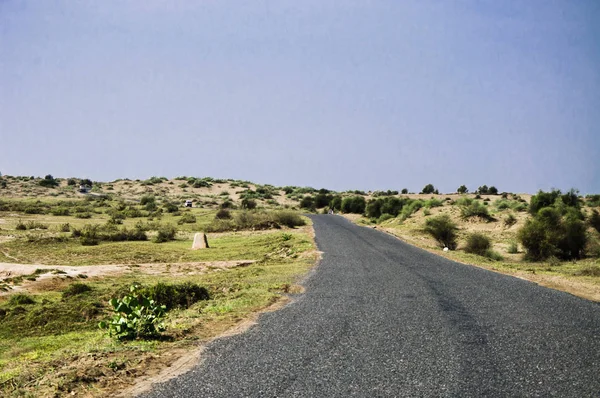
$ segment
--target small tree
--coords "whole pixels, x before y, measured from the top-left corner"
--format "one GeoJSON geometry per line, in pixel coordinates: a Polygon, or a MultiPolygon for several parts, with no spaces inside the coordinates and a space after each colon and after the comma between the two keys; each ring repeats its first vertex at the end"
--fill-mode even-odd
{"type": "Polygon", "coordinates": [[[488,185],[482,185],[484,186],[480,186],[477,191],[478,194],[488,194],[489,190],[490,189],[486,186],[488,185]]]}
{"type": "Polygon", "coordinates": [[[497,195],[498,193],[498,189],[494,186],[490,186],[488,190],[488,194],[493,195],[497,195]]]}
{"type": "Polygon", "coordinates": [[[402,194],[408,194],[408,190],[407,188],[403,188],[401,191],[402,194]]]}
{"type": "Polygon", "coordinates": [[[436,192],[436,191],[435,187],[431,184],[428,184],[422,189],[421,194],[432,194],[436,192]]]}
{"type": "Polygon", "coordinates": [[[457,190],[458,193],[460,194],[464,194],[468,193],[468,190],[466,186],[465,185],[461,185],[457,190]]]}

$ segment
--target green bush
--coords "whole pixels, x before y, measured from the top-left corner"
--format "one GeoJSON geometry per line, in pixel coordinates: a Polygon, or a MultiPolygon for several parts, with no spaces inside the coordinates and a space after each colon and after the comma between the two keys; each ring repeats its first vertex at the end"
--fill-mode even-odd
{"type": "Polygon", "coordinates": [[[443,206],[443,201],[436,198],[432,198],[430,199],[425,201],[424,203],[424,207],[429,208],[439,207],[443,206]]]}
{"type": "Polygon", "coordinates": [[[244,198],[243,200],[242,198],[241,205],[242,209],[252,210],[256,208],[257,206],[257,202],[253,199],[248,198],[244,198]]]}
{"type": "Polygon", "coordinates": [[[422,189],[421,194],[432,194],[437,192],[437,189],[432,185],[434,184],[428,184],[422,189]]]}
{"type": "Polygon", "coordinates": [[[329,208],[335,211],[340,211],[342,206],[342,198],[340,195],[336,195],[330,200],[329,204],[329,208]]]}
{"type": "Polygon", "coordinates": [[[485,205],[478,201],[473,201],[470,205],[461,207],[461,218],[465,219],[473,217],[479,217],[488,221],[493,220],[488,211],[488,209],[485,205]]]}
{"type": "Polygon", "coordinates": [[[465,185],[461,185],[457,190],[458,193],[460,194],[464,194],[468,193],[468,190],[466,186],[465,185]]]}
{"type": "Polygon", "coordinates": [[[174,240],[177,232],[177,230],[173,225],[167,224],[165,225],[161,225],[157,231],[157,234],[153,240],[154,243],[162,243],[174,240]]]}
{"type": "Polygon", "coordinates": [[[421,200],[412,200],[408,199],[407,204],[402,207],[402,210],[400,216],[401,220],[403,221],[409,218],[412,214],[416,213],[419,209],[423,207],[424,202],[421,200]]]}
{"type": "Polygon", "coordinates": [[[51,175],[46,175],[43,179],[39,181],[39,185],[45,187],[50,188],[54,188],[58,186],[60,182],[51,175]]]}
{"type": "Polygon", "coordinates": [[[515,242],[511,242],[508,247],[507,250],[507,252],[511,254],[515,254],[518,253],[518,244],[515,242]]]}
{"type": "Polygon", "coordinates": [[[387,213],[383,213],[379,218],[377,222],[379,223],[383,223],[383,222],[388,220],[396,218],[392,215],[387,213]]]}
{"type": "Polygon", "coordinates": [[[362,196],[353,196],[351,197],[347,197],[342,200],[341,209],[342,213],[349,213],[362,214],[365,212],[366,204],[365,198],[362,196]]]}
{"type": "Polygon", "coordinates": [[[525,225],[518,231],[518,238],[525,249],[528,258],[535,261],[543,260],[553,256],[566,260],[580,258],[583,256],[585,247],[587,243],[587,237],[585,225],[578,217],[578,211],[568,211],[565,215],[561,215],[561,210],[555,207],[546,207],[538,210],[536,216],[526,221],[525,225]]]}
{"type": "Polygon", "coordinates": [[[589,225],[595,229],[596,231],[600,232],[600,214],[594,209],[590,215],[588,219],[588,221],[589,225]]]}
{"type": "Polygon", "coordinates": [[[221,209],[219,210],[218,210],[215,216],[216,219],[222,220],[231,219],[232,217],[230,211],[227,209],[221,209]]]}
{"type": "Polygon", "coordinates": [[[196,223],[196,218],[193,214],[189,213],[186,213],[182,215],[182,216],[178,221],[177,223],[180,225],[187,223],[191,224],[196,223]]]}
{"type": "Polygon", "coordinates": [[[306,224],[304,219],[298,214],[292,211],[278,211],[273,213],[273,219],[276,223],[292,228],[298,226],[302,226],[306,224]]]}
{"type": "Polygon", "coordinates": [[[446,213],[435,217],[428,218],[425,222],[425,232],[431,235],[442,245],[449,248],[450,250],[454,250],[457,246],[456,241],[458,227],[446,213]]]}
{"type": "Polygon", "coordinates": [[[89,285],[82,283],[76,282],[71,284],[64,290],[62,294],[63,298],[66,298],[82,294],[91,291],[92,289],[89,285]]]}
{"type": "Polygon", "coordinates": [[[314,211],[316,207],[315,208],[314,198],[311,196],[307,195],[302,198],[300,202],[300,206],[301,208],[306,209],[310,211],[314,211]]]}
{"type": "Polygon", "coordinates": [[[35,304],[35,300],[33,298],[26,294],[19,293],[11,296],[8,302],[9,306],[26,305],[35,304]]]}
{"type": "Polygon", "coordinates": [[[112,298],[109,303],[113,309],[114,315],[110,320],[100,322],[98,326],[102,329],[107,329],[110,336],[115,337],[120,340],[133,339],[141,339],[154,338],[160,335],[165,329],[163,318],[166,310],[166,306],[158,304],[142,293],[139,285],[134,284],[130,288],[130,294],[120,299],[112,298]]]}
{"type": "Polygon", "coordinates": [[[464,250],[466,251],[464,252],[476,254],[482,256],[484,256],[491,247],[491,240],[486,236],[480,233],[472,233],[467,236],[466,244],[464,250]]]}
{"type": "Polygon", "coordinates": [[[143,289],[142,293],[146,295],[149,299],[154,300],[156,304],[164,306],[167,311],[168,311],[174,308],[188,308],[198,301],[211,299],[207,289],[196,284],[189,282],[169,285],[161,282],[153,286],[143,289]]]}

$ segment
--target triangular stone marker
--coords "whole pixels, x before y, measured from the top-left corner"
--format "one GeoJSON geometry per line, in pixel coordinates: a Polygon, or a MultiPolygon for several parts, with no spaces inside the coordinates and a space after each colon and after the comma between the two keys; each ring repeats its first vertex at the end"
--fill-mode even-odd
{"type": "Polygon", "coordinates": [[[193,245],[192,246],[192,250],[196,250],[205,248],[209,248],[207,237],[205,233],[196,233],[194,237],[193,245]]]}

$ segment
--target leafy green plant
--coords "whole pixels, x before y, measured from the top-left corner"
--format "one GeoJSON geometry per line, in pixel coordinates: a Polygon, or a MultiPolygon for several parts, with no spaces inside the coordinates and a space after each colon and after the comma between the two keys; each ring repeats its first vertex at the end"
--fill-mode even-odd
{"type": "Polygon", "coordinates": [[[442,245],[449,248],[450,250],[454,250],[457,246],[456,241],[458,227],[446,213],[435,217],[428,218],[425,223],[425,232],[431,235],[442,245]]]}
{"type": "Polygon", "coordinates": [[[113,310],[114,314],[112,318],[106,321],[101,321],[98,326],[102,329],[107,329],[110,336],[122,340],[156,338],[165,328],[163,320],[166,309],[166,305],[158,305],[155,300],[150,299],[141,292],[141,286],[137,284],[131,285],[129,294],[120,299],[112,298],[109,303],[113,310]]]}

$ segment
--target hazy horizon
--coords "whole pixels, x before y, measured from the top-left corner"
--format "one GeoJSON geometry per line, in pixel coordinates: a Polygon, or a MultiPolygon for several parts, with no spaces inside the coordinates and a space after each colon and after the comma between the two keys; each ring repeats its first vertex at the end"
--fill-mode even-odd
{"type": "Polygon", "coordinates": [[[253,3],[193,1],[7,1],[0,2],[0,169],[3,174],[87,178],[99,181],[187,176],[241,179],[264,184],[306,186],[339,190],[408,190],[418,192],[429,182],[443,192],[453,192],[463,183],[472,191],[485,184],[507,192],[534,193],[539,189],[579,189],[583,194],[600,192],[600,2],[594,1],[392,1],[257,1],[253,3]]]}

